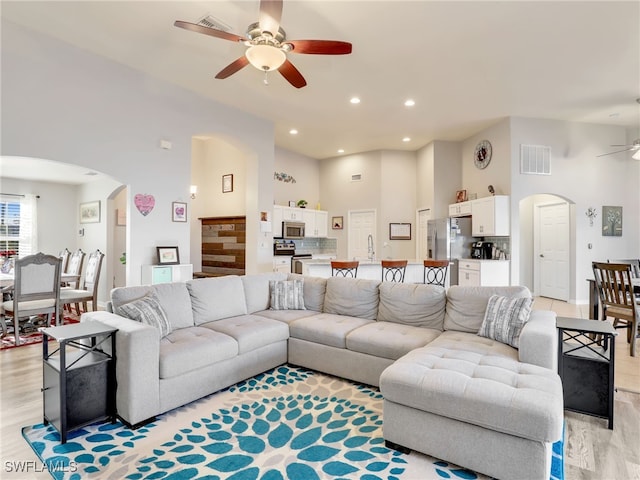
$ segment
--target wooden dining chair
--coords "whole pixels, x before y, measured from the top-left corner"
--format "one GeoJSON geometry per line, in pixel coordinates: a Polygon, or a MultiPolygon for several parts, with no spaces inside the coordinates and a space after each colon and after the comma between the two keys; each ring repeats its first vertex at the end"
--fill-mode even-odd
{"type": "Polygon", "coordinates": [[[449,261],[445,260],[436,260],[428,259],[423,262],[424,266],[423,283],[445,287],[449,261]]]}
{"type": "Polygon", "coordinates": [[[62,273],[66,273],[69,260],[71,253],[66,247],[65,249],[60,252],[59,256],[61,260],[61,271],[62,273]]]}
{"type": "Polygon", "coordinates": [[[359,265],[359,261],[331,261],[332,276],[353,277],[354,279],[357,275],[357,270],[359,265]]]}
{"type": "Polygon", "coordinates": [[[381,260],[382,274],[382,281],[402,283],[404,282],[406,268],[408,261],[406,260],[381,260]]]}
{"type": "Polygon", "coordinates": [[[99,249],[89,254],[85,271],[82,281],[81,289],[70,289],[64,288],[60,290],[60,302],[64,305],[70,305],[74,304],[76,309],[76,314],[79,315],[84,311],[88,311],[88,302],[92,302],[92,311],[97,310],[97,298],[100,273],[104,255],[99,249]],[[83,310],[80,309],[80,303],[83,303],[83,310]]]}
{"type": "Polygon", "coordinates": [[[603,313],[602,319],[605,320],[609,317],[613,318],[613,328],[623,328],[627,330],[627,340],[630,345],[630,355],[636,357],[636,340],[638,336],[638,329],[639,307],[634,298],[631,271],[631,266],[626,263],[614,263],[592,262],[592,267],[603,313]]]}
{"type": "Polygon", "coordinates": [[[46,325],[51,326],[51,318],[57,319],[59,315],[59,298],[61,271],[61,259],[57,256],[39,253],[15,260],[14,270],[15,274],[13,288],[13,299],[2,303],[0,313],[0,320],[3,337],[8,333],[7,317],[11,317],[13,321],[13,329],[16,346],[20,344],[20,323],[31,324],[32,317],[46,315],[47,319],[46,325]]]}

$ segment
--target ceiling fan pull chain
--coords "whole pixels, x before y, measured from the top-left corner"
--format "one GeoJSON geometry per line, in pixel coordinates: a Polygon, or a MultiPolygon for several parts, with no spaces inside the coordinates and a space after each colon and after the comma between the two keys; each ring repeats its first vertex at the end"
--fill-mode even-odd
{"type": "Polygon", "coordinates": [[[264,85],[268,86],[269,85],[268,78],[268,70],[265,69],[264,74],[265,72],[265,76],[263,81],[264,85]]]}

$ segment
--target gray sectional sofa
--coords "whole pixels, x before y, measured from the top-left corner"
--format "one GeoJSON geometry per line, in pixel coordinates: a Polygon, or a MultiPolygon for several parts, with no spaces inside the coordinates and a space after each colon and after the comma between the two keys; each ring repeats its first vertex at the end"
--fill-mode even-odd
{"type": "Polygon", "coordinates": [[[392,446],[414,449],[498,478],[549,478],[552,444],[561,438],[563,421],[562,388],[556,369],[557,364],[555,314],[548,311],[533,311],[519,336],[518,348],[477,335],[491,296],[531,297],[525,287],[451,287],[448,291],[436,286],[332,277],[328,279],[271,273],[265,274],[198,279],[182,283],[116,288],[111,293],[110,311],[84,313],[81,321],[98,321],[117,327],[117,414],[130,425],[139,425],[158,415],[287,362],[367,384],[379,386],[384,397],[384,436],[392,446]],[[160,315],[168,330],[162,331],[155,327],[123,316],[135,317],[135,311],[160,315]],[[286,297],[274,298],[276,286],[287,285],[286,297]]]}

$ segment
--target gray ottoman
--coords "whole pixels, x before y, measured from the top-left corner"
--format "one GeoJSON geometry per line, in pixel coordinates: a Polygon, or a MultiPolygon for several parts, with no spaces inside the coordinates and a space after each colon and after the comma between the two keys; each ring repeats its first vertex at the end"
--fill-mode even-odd
{"type": "Polygon", "coordinates": [[[550,475],[552,445],[563,436],[563,397],[561,381],[557,373],[549,369],[519,362],[514,358],[489,352],[475,352],[430,346],[413,350],[383,371],[380,380],[380,389],[384,397],[384,437],[392,446],[409,448],[499,479],[533,479],[548,480],[550,475]]]}

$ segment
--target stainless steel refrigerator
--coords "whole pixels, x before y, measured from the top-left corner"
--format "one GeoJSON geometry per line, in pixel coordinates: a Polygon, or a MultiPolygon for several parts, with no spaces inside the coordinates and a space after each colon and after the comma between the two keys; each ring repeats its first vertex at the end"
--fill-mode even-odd
{"type": "Polygon", "coordinates": [[[471,254],[471,247],[472,243],[481,239],[472,236],[471,217],[460,217],[458,218],[445,218],[428,221],[427,228],[428,240],[427,238],[428,257],[434,259],[448,260],[451,262],[449,270],[450,285],[458,285],[458,259],[470,258],[471,254]]]}

